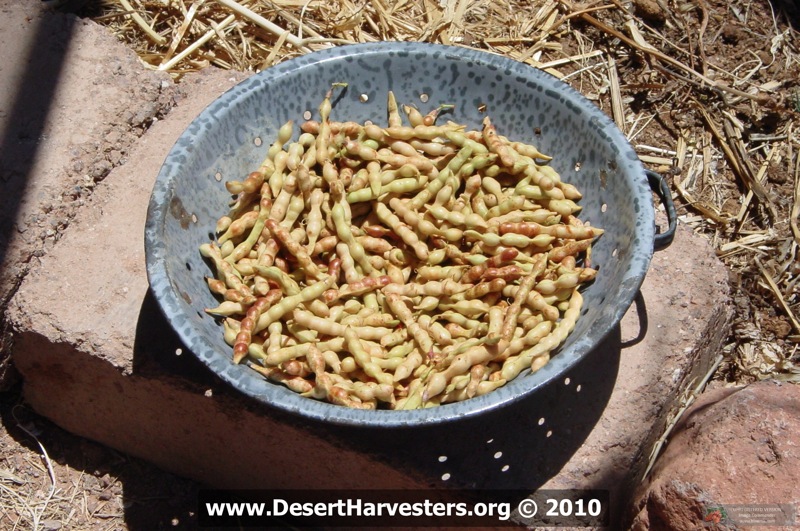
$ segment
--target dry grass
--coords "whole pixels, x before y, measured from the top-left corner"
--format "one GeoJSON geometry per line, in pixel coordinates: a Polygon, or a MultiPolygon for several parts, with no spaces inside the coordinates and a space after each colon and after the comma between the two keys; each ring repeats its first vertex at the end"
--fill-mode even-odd
{"type": "Polygon", "coordinates": [[[48,531],[65,530],[104,531],[127,529],[190,529],[196,527],[195,508],[198,486],[190,481],[178,478],[147,464],[66,432],[36,414],[11,394],[0,395],[0,508],[0,530],[48,531]]]}
{"type": "MultiPolygon", "coordinates": [[[[7,434],[2,434],[1,440],[8,445],[6,459],[0,462],[0,529],[48,530],[82,528],[103,529],[119,529],[123,517],[121,497],[108,495],[107,502],[99,506],[88,503],[86,493],[92,491],[86,480],[91,476],[61,467],[52,460],[46,448],[38,436],[38,427],[28,420],[21,420],[16,417],[17,406],[12,411],[16,428],[24,433],[35,445],[38,451],[35,458],[33,452],[22,452],[12,447],[14,443],[7,434]],[[108,525],[101,525],[97,523],[104,522],[108,525]]],[[[29,412],[25,412],[25,418],[29,417],[29,412]]]]}

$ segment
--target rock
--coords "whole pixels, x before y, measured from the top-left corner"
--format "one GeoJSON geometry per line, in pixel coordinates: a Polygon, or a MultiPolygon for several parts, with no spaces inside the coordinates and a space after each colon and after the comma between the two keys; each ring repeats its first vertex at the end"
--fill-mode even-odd
{"type": "Polygon", "coordinates": [[[5,315],[5,305],[35,260],[47,253],[82,203],[67,203],[58,208],[48,208],[48,204],[57,204],[85,179],[100,181],[116,166],[125,162],[124,155],[153,121],[169,112],[181,92],[166,73],[146,69],[133,51],[123,45],[105,28],[93,22],[53,11],[42,2],[15,2],[0,0],[0,45],[5,59],[0,67],[0,232],[0,390],[11,388],[16,380],[9,356],[11,342],[5,315]],[[101,141],[109,124],[116,124],[120,135],[112,145],[101,141]],[[123,123],[120,116],[130,108],[139,111],[134,124],[123,123]],[[109,76],[109,69],[119,64],[119,75],[109,76]],[[43,230],[28,230],[41,224],[51,226],[43,230]]]}
{"type": "Polygon", "coordinates": [[[62,529],[62,523],[56,520],[44,520],[39,522],[43,529],[50,531],[56,531],[62,529]]]}
{"type": "Polygon", "coordinates": [[[715,510],[732,514],[731,506],[758,505],[772,510],[779,505],[787,505],[800,498],[800,471],[796,441],[800,438],[800,386],[774,381],[760,381],[745,387],[717,389],[704,393],[682,418],[665,450],[656,463],[646,483],[642,484],[634,499],[630,528],[634,530],[695,529],[703,525],[715,510]]]}
{"type": "MultiPolygon", "coordinates": [[[[3,133],[0,143],[0,301],[6,303],[30,267],[30,257],[43,248],[43,239],[52,236],[43,231],[29,231],[29,237],[19,237],[15,233],[35,225],[44,204],[57,203],[88,175],[99,181],[124,160],[123,156],[154,120],[169,113],[181,92],[168,74],[146,69],[135,53],[121,43],[105,28],[91,21],[53,11],[40,2],[12,2],[0,0],[0,47],[7,59],[0,69],[0,129],[3,133]],[[116,125],[113,143],[103,142],[110,124],[116,125]],[[131,111],[135,120],[124,124],[120,115],[131,111]],[[119,75],[108,76],[115,64],[119,66],[119,75]],[[112,149],[121,155],[105,156],[112,149]]],[[[58,221],[59,233],[65,221],[75,216],[76,208],[56,209],[44,217],[58,221]]]]}
{"type": "Polygon", "coordinates": [[[653,0],[634,0],[633,3],[634,13],[648,22],[658,25],[663,25],[666,20],[666,13],[658,3],[653,0]]]}

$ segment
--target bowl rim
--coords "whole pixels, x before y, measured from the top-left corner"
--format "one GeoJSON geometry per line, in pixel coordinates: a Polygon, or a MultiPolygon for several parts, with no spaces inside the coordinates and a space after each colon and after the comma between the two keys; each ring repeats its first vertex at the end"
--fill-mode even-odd
{"type": "MultiPolygon", "coordinates": [[[[150,287],[162,313],[187,348],[217,376],[240,392],[264,405],[314,421],[338,425],[387,428],[434,425],[478,416],[496,408],[503,407],[531,396],[566,372],[603,341],[618,324],[634,299],[643,281],[652,257],[655,232],[655,214],[643,166],[628,141],[610,118],[575,89],[546,72],[516,60],[489,52],[455,46],[425,43],[387,42],[343,45],[317,51],[291,59],[253,75],[231,88],[211,103],[192,121],[169,152],[156,179],[148,207],[145,235],[146,270],[150,287]],[[228,371],[221,373],[212,367],[208,357],[216,353],[194,350],[199,348],[215,351],[210,344],[197,345],[182,316],[180,296],[174,288],[168,274],[165,247],[159,243],[159,227],[163,226],[168,210],[170,184],[173,177],[168,170],[169,162],[175,158],[178,144],[197,122],[234,102],[251,90],[264,89],[274,80],[320,63],[356,56],[362,59],[371,55],[402,54],[408,53],[440,54],[447,60],[456,59],[499,68],[513,76],[529,77],[538,82],[559,83],[559,95],[577,104],[620,151],[620,158],[630,162],[630,166],[622,166],[619,170],[625,174],[632,172],[632,183],[643,182],[642,192],[647,191],[645,205],[650,208],[640,208],[636,224],[640,233],[631,243],[631,253],[641,258],[631,262],[625,285],[621,287],[621,304],[611,310],[610,318],[591,327],[595,337],[592,341],[579,340],[562,350],[546,365],[534,375],[523,373],[502,387],[486,395],[459,402],[441,405],[433,408],[404,411],[382,410],[356,410],[300,396],[277,384],[267,383],[263,394],[241,387],[228,371]],[[521,381],[528,381],[520,392],[521,381]]],[[[259,378],[263,378],[247,367],[242,367],[259,378]]]]}

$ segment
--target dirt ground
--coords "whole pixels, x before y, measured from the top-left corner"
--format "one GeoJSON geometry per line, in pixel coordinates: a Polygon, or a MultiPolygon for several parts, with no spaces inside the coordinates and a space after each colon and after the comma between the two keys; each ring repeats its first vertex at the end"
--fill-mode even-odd
{"type": "MultiPolygon", "coordinates": [[[[726,251],[721,243],[756,235],[753,246],[763,250],[755,254],[774,276],[781,277],[787,304],[796,311],[800,302],[796,282],[800,273],[789,221],[797,175],[793,161],[799,148],[793,127],[800,117],[800,63],[797,58],[798,3],[791,0],[762,0],[729,2],[706,0],[696,4],[638,0],[631,5],[640,22],[654,28],[665,38],[656,47],[703,75],[746,91],[752,87],[773,86],[772,94],[760,100],[722,96],[716,90],[697,87],[696,81],[677,71],[664,72],[641,53],[636,53],[599,27],[577,16],[571,23],[574,32],[562,39],[560,49],[549,58],[576,56],[596,49],[611,50],[616,60],[627,132],[639,130],[633,143],[673,150],[681,137],[700,151],[714,152],[687,191],[685,168],[654,162],[651,166],[671,176],[674,191],[682,184],[677,197],[684,222],[708,237],[729,268],[737,309],[735,336],[730,339],[726,358],[715,378],[719,383],[745,382],[770,375],[785,379],[795,378],[798,355],[790,316],[778,303],[751,255],[734,245],[726,251]],[[709,223],[709,218],[727,219],[738,214],[745,187],[714,146],[715,140],[699,107],[717,118],[723,112],[742,125],[740,132],[754,161],[764,168],[763,181],[775,203],[777,218],[772,220],[765,205],[754,206],[734,237],[726,223],[709,223]]],[[[198,484],[170,475],[143,462],[67,433],[32,411],[22,401],[19,383],[0,395],[0,529],[156,530],[193,527],[198,484]]],[[[593,75],[591,68],[571,83],[612,116],[613,90],[605,75],[593,75]]],[[[613,27],[621,21],[612,14],[597,10],[595,19],[613,27]]],[[[562,70],[563,74],[577,73],[584,65],[571,63],[562,70]]],[[[654,158],[674,156],[653,151],[654,158]]]]}
{"type": "Polygon", "coordinates": [[[81,530],[137,530],[184,529],[193,527],[198,485],[190,481],[171,475],[148,464],[67,432],[31,411],[21,400],[18,388],[0,395],[0,529],[81,530]]]}

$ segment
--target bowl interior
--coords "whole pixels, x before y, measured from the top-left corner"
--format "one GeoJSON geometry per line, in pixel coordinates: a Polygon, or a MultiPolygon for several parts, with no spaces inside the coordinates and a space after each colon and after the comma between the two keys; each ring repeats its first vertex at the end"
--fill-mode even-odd
{"type": "Polygon", "coordinates": [[[340,47],[304,56],[269,69],[242,82],[209,106],[186,130],[167,157],[153,190],[146,229],[146,254],[150,286],[165,315],[190,350],[223,379],[245,393],[265,403],[309,418],[344,424],[372,426],[399,426],[448,421],[481,413],[527,396],[571,366],[606,336],[630,306],[649,266],[654,234],[654,216],[649,188],[639,160],[616,127],[599,109],[557,79],[531,67],[495,55],[458,48],[412,43],[384,43],[340,47]],[[532,375],[525,374],[490,394],[459,403],[418,411],[356,411],[304,398],[263,378],[248,368],[231,364],[231,349],[223,342],[221,326],[202,310],[217,304],[202,278],[211,272],[197,248],[214,237],[215,221],[226,212],[230,196],[223,185],[226,180],[242,179],[262,162],[279,126],[291,118],[297,125],[309,117],[317,120],[319,103],[332,82],[348,82],[348,88],[335,94],[331,119],[386,124],[386,92],[393,90],[399,103],[414,104],[424,113],[443,103],[455,104],[455,111],[442,117],[478,129],[487,113],[502,135],[536,145],[542,152],[552,156],[551,166],[583,193],[581,218],[607,230],[592,250],[592,264],[601,268],[596,281],[584,291],[584,306],[574,331],[545,368],[532,375]]]}

